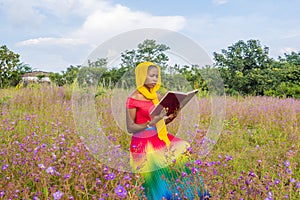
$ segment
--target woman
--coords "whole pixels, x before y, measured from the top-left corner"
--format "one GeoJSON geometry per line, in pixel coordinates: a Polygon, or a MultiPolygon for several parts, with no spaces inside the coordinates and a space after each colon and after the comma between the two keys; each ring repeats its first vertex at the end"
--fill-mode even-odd
{"type": "Polygon", "coordinates": [[[148,199],[173,199],[181,198],[192,199],[196,198],[204,199],[209,196],[202,183],[195,184],[191,178],[187,179],[180,179],[181,174],[188,174],[191,172],[184,166],[187,159],[187,149],[190,145],[185,141],[175,137],[167,132],[166,124],[170,123],[176,118],[177,114],[166,116],[167,110],[164,108],[160,114],[151,118],[149,114],[155,105],[159,103],[160,96],[157,92],[161,84],[160,68],[151,62],[143,62],[138,65],[135,70],[136,82],[136,89],[128,98],[126,104],[126,120],[128,132],[133,133],[130,147],[132,172],[139,173],[143,176],[145,181],[143,185],[145,194],[148,199]],[[195,186],[200,186],[200,188],[195,188],[195,186]]]}

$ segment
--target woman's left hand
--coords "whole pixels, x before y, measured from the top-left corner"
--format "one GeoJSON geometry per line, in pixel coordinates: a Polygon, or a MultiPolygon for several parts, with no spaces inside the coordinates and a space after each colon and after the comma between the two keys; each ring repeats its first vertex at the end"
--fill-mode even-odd
{"type": "Polygon", "coordinates": [[[173,113],[168,116],[168,117],[170,120],[174,120],[176,118],[180,111],[180,109],[176,109],[173,113]]]}

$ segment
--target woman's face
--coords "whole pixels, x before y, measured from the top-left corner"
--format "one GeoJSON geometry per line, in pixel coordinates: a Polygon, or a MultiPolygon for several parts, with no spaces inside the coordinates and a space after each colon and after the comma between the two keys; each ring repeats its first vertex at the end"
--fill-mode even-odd
{"type": "Polygon", "coordinates": [[[157,67],[152,67],[148,69],[148,71],[144,85],[148,88],[153,88],[156,84],[158,80],[158,71],[157,67]]]}

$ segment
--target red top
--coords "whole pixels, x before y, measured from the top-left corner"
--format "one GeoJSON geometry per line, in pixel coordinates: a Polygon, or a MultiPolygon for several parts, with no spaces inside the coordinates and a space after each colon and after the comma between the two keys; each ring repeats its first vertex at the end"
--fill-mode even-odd
{"type": "Polygon", "coordinates": [[[138,124],[143,124],[148,122],[146,121],[151,121],[151,118],[149,114],[150,112],[154,107],[154,105],[152,101],[150,100],[138,100],[131,97],[130,96],[127,100],[126,104],[126,108],[136,108],[136,116],[135,123],[138,124]]]}

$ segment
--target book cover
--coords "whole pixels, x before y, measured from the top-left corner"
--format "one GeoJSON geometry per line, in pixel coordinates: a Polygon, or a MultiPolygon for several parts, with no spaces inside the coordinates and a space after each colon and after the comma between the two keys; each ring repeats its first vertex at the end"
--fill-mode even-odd
{"type": "Polygon", "coordinates": [[[173,113],[174,113],[174,111],[178,109],[182,109],[193,97],[198,91],[199,90],[195,90],[185,93],[186,92],[173,91],[169,91],[163,96],[158,105],[156,105],[150,113],[151,118],[152,117],[157,115],[161,112],[163,108],[168,108],[167,116],[173,113]]]}

